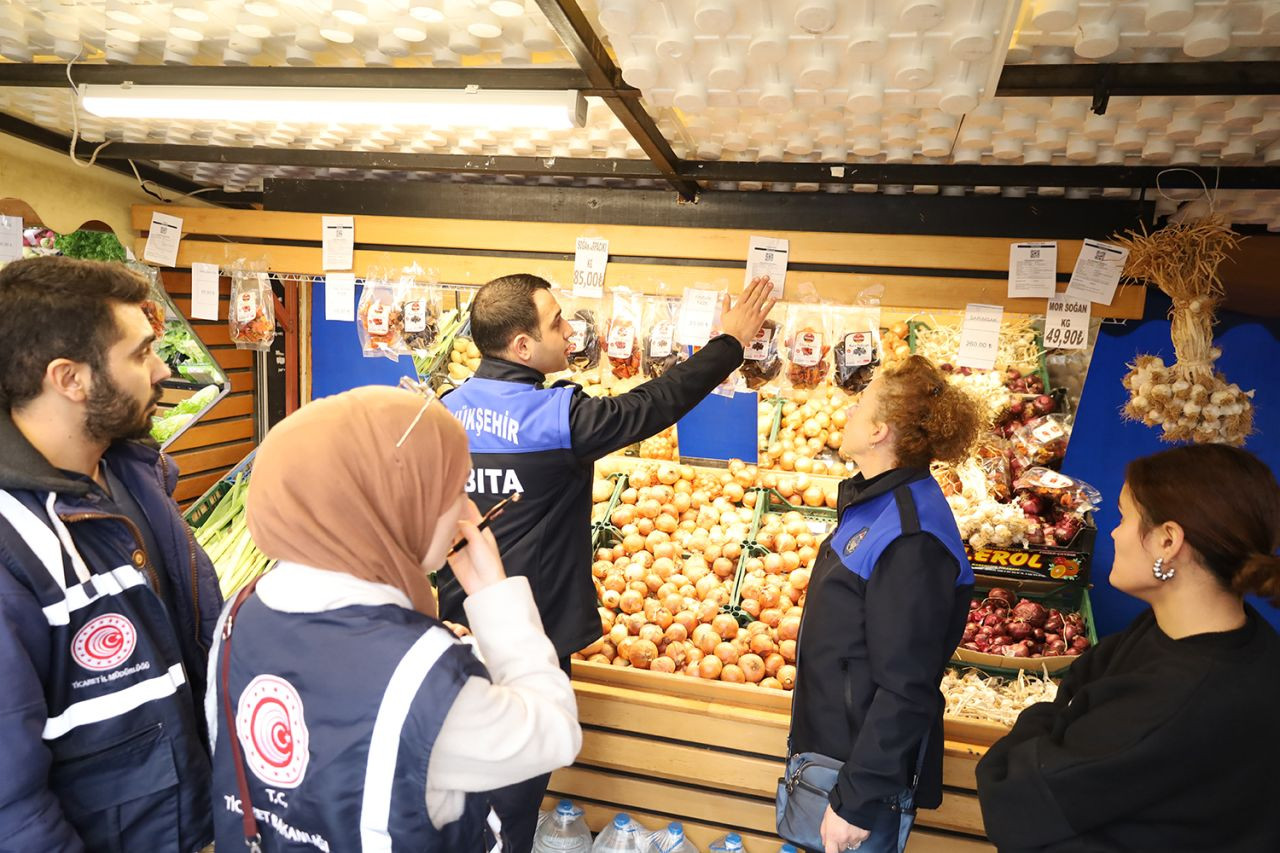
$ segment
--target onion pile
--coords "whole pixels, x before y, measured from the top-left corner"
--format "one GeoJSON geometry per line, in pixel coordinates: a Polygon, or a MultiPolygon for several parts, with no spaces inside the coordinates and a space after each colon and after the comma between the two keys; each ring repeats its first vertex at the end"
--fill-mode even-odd
{"type": "Polygon", "coordinates": [[[905,322],[899,322],[881,331],[882,362],[885,366],[892,367],[906,360],[911,354],[909,343],[909,328],[905,322]]]}
{"type": "MultiPolygon", "coordinates": [[[[609,519],[621,534],[616,544],[596,550],[592,571],[599,597],[602,637],[574,657],[598,663],[790,690],[795,682],[795,644],[810,574],[820,537],[798,511],[764,518],[756,540],[769,552],[746,559],[739,607],[754,620],[744,627],[721,609],[731,601],[733,583],[750,529],[759,471],[736,459],[725,472],[668,464],[637,466],[609,519]]],[[[614,482],[599,477],[593,484],[594,517],[600,519],[613,494],[614,482]]],[[[826,493],[808,483],[799,498],[826,501],[826,493]]]]}
{"type": "Polygon", "coordinates": [[[1040,603],[1026,598],[1019,600],[1015,593],[1007,589],[993,587],[984,598],[971,599],[969,613],[960,648],[982,653],[1018,658],[1077,656],[1091,646],[1083,616],[1078,612],[1064,612],[1046,607],[1040,603]]]}
{"type": "Polygon", "coordinates": [[[767,419],[762,405],[758,422],[760,433],[760,467],[801,473],[847,477],[853,472],[853,465],[839,459],[836,453],[842,442],[847,409],[854,398],[838,387],[826,384],[811,390],[793,389],[783,407],[777,436],[769,442],[773,411],[770,405],[767,419]]]}
{"type": "Polygon", "coordinates": [[[676,428],[672,426],[658,434],[642,441],[639,450],[640,456],[647,459],[674,460],[678,457],[678,445],[676,433],[676,428]]]}

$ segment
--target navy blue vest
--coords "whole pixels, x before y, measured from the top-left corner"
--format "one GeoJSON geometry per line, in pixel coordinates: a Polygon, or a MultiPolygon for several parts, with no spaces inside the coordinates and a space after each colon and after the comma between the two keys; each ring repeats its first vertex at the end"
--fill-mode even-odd
{"type": "Polygon", "coordinates": [[[564,386],[541,390],[529,385],[473,377],[453,392],[444,396],[442,401],[466,429],[472,454],[496,454],[527,453],[572,449],[568,417],[573,388],[564,386]]]}
{"type": "MultiPolygon", "coordinates": [[[[886,547],[903,533],[900,513],[894,493],[890,491],[873,499],[852,505],[845,509],[831,538],[831,548],[844,566],[863,580],[868,580],[886,547]]],[[[932,533],[956,559],[960,568],[956,581],[956,587],[974,584],[974,574],[965,552],[954,516],[942,492],[930,477],[908,484],[918,518],[921,531],[932,533]]]]}
{"type": "Polygon", "coordinates": [[[106,515],[71,506],[48,494],[42,507],[33,493],[0,491],[0,515],[18,536],[7,544],[31,557],[14,568],[19,581],[31,591],[48,622],[50,658],[45,687],[47,718],[41,736],[52,757],[48,785],[88,849],[114,849],[121,844],[142,844],[151,849],[194,850],[203,845],[208,824],[198,817],[207,793],[208,756],[200,748],[194,699],[178,642],[164,606],[134,564],[90,565],[73,539],[71,527],[116,522],[106,515]]]}
{"type": "MultiPolygon", "coordinates": [[[[255,594],[244,603],[233,626],[230,696],[264,851],[397,851],[483,853],[488,797],[482,794],[468,794],[463,817],[438,830],[431,824],[426,807],[426,776],[432,748],[446,716],[464,682],[472,676],[489,677],[473,653],[436,620],[395,605],[346,607],[323,613],[284,613],[268,609],[255,594]]],[[[219,694],[214,728],[213,803],[216,842],[219,849],[243,849],[242,807],[219,694]]]]}

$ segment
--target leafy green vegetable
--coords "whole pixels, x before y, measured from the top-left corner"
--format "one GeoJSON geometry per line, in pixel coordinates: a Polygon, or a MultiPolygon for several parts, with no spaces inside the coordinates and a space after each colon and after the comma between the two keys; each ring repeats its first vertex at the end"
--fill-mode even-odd
{"type": "Polygon", "coordinates": [[[181,412],[170,412],[162,416],[158,416],[153,419],[150,431],[151,436],[156,442],[163,444],[167,441],[195,417],[195,413],[181,412]]]}
{"type": "Polygon", "coordinates": [[[113,233],[84,230],[78,230],[67,234],[56,236],[55,247],[64,255],[75,259],[106,261],[124,261],[126,257],[125,249],[113,233]]]}

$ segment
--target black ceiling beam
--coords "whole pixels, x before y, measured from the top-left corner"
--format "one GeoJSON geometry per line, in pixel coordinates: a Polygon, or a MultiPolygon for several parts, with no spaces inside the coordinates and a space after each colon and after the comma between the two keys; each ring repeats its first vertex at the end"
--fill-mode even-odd
{"type": "Polygon", "coordinates": [[[1280,189],[1280,167],[1180,167],[1173,169],[1157,166],[1044,166],[872,164],[758,163],[680,161],[679,170],[683,177],[704,181],[741,181],[908,185],[1031,187],[1144,188],[1155,187],[1157,175],[1163,188],[1202,188],[1196,172],[1208,183],[1222,189],[1280,189]]]}
{"type": "MultiPolygon", "coordinates": [[[[198,198],[211,203],[229,206],[248,206],[262,201],[262,193],[227,193],[220,190],[212,191],[202,185],[159,169],[145,163],[135,163],[141,179],[159,188],[184,195],[200,191],[198,198]]],[[[7,114],[0,112],[0,132],[67,155],[70,149],[70,138],[7,114]]],[[[136,179],[133,170],[125,160],[146,158],[120,157],[108,158],[104,156],[117,143],[113,143],[102,149],[95,164],[107,169],[136,179]]],[[[81,162],[88,162],[98,144],[91,144],[81,140],[78,144],[76,153],[81,162]]]]}
{"type": "Polygon", "coordinates": [[[567,158],[520,156],[461,155],[363,151],[140,143],[113,143],[100,154],[99,158],[226,164],[420,172],[465,173],[532,176],[607,177],[626,179],[663,179],[663,174],[649,161],[637,159],[567,158]]]}
{"type": "Polygon", "coordinates": [[[680,176],[678,172],[679,159],[639,100],[626,91],[635,92],[623,82],[621,73],[575,0],[536,0],[538,6],[595,89],[602,91],[611,89],[613,94],[602,94],[603,99],[656,167],[685,201],[696,201],[698,190],[697,184],[680,176]]]}
{"type": "MultiPolygon", "coordinates": [[[[127,82],[139,85],[242,86],[357,88],[462,89],[473,84],[483,89],[510,89],[547,91],[578,90],[589,95],[595,93],[586,74],[577,68],[330,68],[116,65],[83,64],[72,67],[72,78],[78,83],[117,85],[127,82]]],[[[65,65],[61,63],[2,63],[0,67],[0,86],[56,87],[68,85],[65,65]]],[[[619,96],[639,97],[639,91],[627,87],[619,96]]],[[[614,87],[607,87],[608,94],[614,94],[614,87]]]]}
{"type": "Polygon", "coordinates": [[[1033,65],[1008,65],[1002,69],[995,97],[1090,96],[1103,82],[1111,96],[1263,95],[1280,94],[1280,62],[1256,61],[1250,62],[1103,63],[1099,64],[1033,65]]]}

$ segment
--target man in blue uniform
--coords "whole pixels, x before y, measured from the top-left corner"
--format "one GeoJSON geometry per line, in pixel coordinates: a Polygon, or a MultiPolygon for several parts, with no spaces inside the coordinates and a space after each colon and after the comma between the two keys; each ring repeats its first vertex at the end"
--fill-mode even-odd
{"type": "MultiPolygon", "coordinates": [[[[546,280],[530,275],[512,275],[489,282],[479,291],[471,306],[471,334],[483,357],[475,376],[442,400],[467,429],[473,468],[467,491],[482,512],[514,492],[521,493],[521,501],[508,507],[492,526],[508,575],[527,575],[546,631],[568,673],[570,655],[600,637],[600,626],[591,574],[590,516],[593,463],[601,457],[656,434],[684,416],[740,366],[745,346],[754,338],[775,302],[768,278],[754,280],[719,322],[722,333],[684,362],[623,396],[593,398],[568,381],[544,389],[545,376],[567,369],[572,330],[546,280]]],[[[549,776],[518,785],[497,807],[518,853],[530,846],[538,808],[549,776]]],[[[447,570],[439,573],[441,618],[464,623],[463,592],[447,570]]]]}
{"type": "Polygon", "coordinates": [[[212,840],[209,800],[209,760],[198,703],[203,699],[207,648],[221,603],[216,577],[171,498],[178,474],[171,460],[134,439],[145,438],[168,369],[153,353],[154,334],[141,306],[149,291],[146,282],[121,265],[51,258],[15,261],[0,271],[0,683],[0,749],[6,769],[0,780],[0,846],[23,851],[136,850],[197,851],[212,840]]]}

